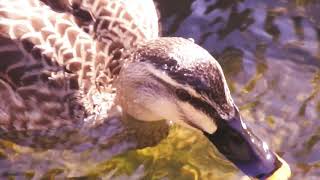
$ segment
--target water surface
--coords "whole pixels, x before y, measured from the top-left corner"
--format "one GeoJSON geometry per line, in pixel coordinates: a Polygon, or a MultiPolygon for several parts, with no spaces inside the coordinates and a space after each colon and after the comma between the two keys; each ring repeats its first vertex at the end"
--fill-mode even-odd
{"type": "MultiPolygon", "coordinates": [[[[290,164],[293,172],[293,179],[318,179],[320,175],[320,68],[320,17],[318,13],[320,9],[320,2],[309,0],[279,0],[267,0],[263,1],[249,0],[158,0],[158,6],[161,16],[163,36],[180,36],[193,39],[207,50],[221,63],[233,96],[240,109],[243,117],[250,127],[290,164]]],[[[107,178],[126,179],[232,179],[238,179],[243,175],[219,154],[215,149],[200,133],[180,127],[172,126],[169,135],[156,146],[139,150],[134,150],[115,156],[112,151],[106,151],[101,147],[94,147],[89,150],[76,152],[67,150],[44,150],[18,146],[11,142],[1,140],[0,149],[0,166],[2,178],[39,178],[85,177],[93,179],[107,178]]],[[[124,146],[118,145],[116,149],[120,149],[124,146]]]]}
{"type": "Polygon", "coordinates": [[[269,145],[285,158],[291,165],[293,172],[293,179],[317,179],[320,175],[320,120],[320,97],[319,93],[320,87],[320,17],[318,12],[320,8],[320,1],[286,1],[270,0],[266,1],[244,0],[203,0],[191,1],[186,0],[173,4],[169,1],[160,1],[160,8],[164,15],[162,20],[163,24],[164,34],[170,36],[180,36],[194,38],[196,42],[207,49],[221,64],[225,73],[235,101],[239,105],[244,118],[259,136],[269,143],[269,145]]]}

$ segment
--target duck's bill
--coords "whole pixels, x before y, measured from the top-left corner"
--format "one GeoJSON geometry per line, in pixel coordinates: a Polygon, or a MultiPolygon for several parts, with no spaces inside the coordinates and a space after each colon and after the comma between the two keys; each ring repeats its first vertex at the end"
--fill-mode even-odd
{"type": "Polygon", "coordinates": [[[223,120],[221,119],[216,121],[217,125],[217,131],[212,134],[204,133],[207,137],[217,148],[225,157],[233,163],[243,172],[250,177],[254,177],[259,179],[276,180],[285,180],[289,178],[291,174],[290,169],[287,163],[273,152],[271,151],[266,143],[262,141],[256,136],[252,132],[244,123],[241,118],[238,112],[235,117],[229,120],[223,120]]]}

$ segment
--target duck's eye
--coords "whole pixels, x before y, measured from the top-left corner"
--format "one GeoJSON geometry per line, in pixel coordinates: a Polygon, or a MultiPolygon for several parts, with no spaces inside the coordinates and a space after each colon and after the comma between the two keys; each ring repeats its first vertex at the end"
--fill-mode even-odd
{"type": "Polygon", "coordinates": [[[185,90],[181,89],[177,89],[176,92],[177,97],[181,100],[183,101],[187,101],[191,100],[191,95],[185,90]]]}

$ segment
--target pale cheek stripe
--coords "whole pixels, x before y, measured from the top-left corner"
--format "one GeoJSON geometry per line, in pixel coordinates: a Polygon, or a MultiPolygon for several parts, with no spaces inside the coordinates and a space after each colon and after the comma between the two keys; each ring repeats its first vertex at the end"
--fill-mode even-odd
{"type": "MultiPolygon", "coordinates": [[[[152,74],[154,76],[160,79],[164,82],[171,85],[173,87],[184,89],[192,96],[199,99],[204,102],[208,104],[212,107],[218,107],[215,103],[210,100],[208,96],[198,94],[191,86],[187,85],[182,85],[175,80],[171,78],[168,74],[162,71],[160,71],[153,66],[147,63],[144,63],[144,65],[152,74]]],[[[223,82],[224,89],[227,102],[230,106],[233,106],[233,101],[225,79],[224,75],[220,66],[221,65],[217,65],[217,66],[220,71],[221,79],[223,82]]],[[[234,112],[233,112],[229,114],[225,114],[220,110],[221,114],[225,120],[231,118],[228,116],[233,116],[234,114],[234,112]]]]}
{"type": "MultiPolygon", "coordinates": [[[[219,116],[211,104],[206,101],[202,99],[200,95],[196,94],[198,96],[193,96],[193,93],[190,93],[189,88],[187,88],[188,90],[169,77],[166,73],[160,72],[152,66],[148,64],[146,64],[147,67],[152,74],[153,77],[157,79],[163,83],[168,85],[174,88],[181,88],[186,90],[190,94],[192,98],[188,103],[193,110],[194,108],[194,113],[200,113],[204,115],[198,119],[210,119],[210,122],[214,122],[214,119],[218,116],[219,116]],[[207,117],[208,118],[203,118],[203,117],[207,117]]],[[[215,125],[212,126],[214,127],[209,127],[207,131],[212,132],[216,129],[215,125]]],[[[207,129],[208,128],[202,127],[203,128],[207,129]]],[[[194,89],[193,92],[195,93],[194,89]]],[[[202,124],[204,123],[199,123],[202,124]]]]}
{"type": "Polygon", "coordinates": [[[145,65],[149,71],[150,72],[156,77],[160,79],[166,83],[169,84],[174,87],[181,88],[185,89],[186,90],[193,96],[199,98],[201,98],[201,96],[193,89],[189,86],[184,86],[179,83],[173,79],[166,73],[162,71],[160,71],[153,66],[147,63],[145,63],[145,65]]]}

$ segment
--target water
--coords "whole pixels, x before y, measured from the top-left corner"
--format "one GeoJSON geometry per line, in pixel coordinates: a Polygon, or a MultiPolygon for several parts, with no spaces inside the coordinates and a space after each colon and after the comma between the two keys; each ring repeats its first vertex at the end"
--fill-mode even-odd
{"type": "MultiPolygon", "coordinates": [[[[212,54],[219,61],[223,68],[234,99],[240,108],[243,118],[254,131],[261,137],[279,154],[290,164],[293,172],[293,179],[317,179],[320,175],[320,79],[320,17],[317,13],[320,9],[320,2],[309,0],[268,0],[264,1],[248,0],[181,0],[177,1],[165,0],[158,0],[158,7],[162,16],[163,36],[180,36],[193,39],[212,54]]],[[[120,179],[237,179],[244,176],[219,154],[215,148],[200,133],[173,125],[167,138],[163,139],[157,146],[138,150],[134,150],[115,156],[110,152],[101,147],[94,147],[81,153],[67,150],[45,150],[19,146],[7,141],[0,141],[0,158],[1,178],[39,178],[85,177],[93,179],[116,177],[120,179]]]]}
{"type": "Polygon", "coordinates": [[[168,0],[166,1],[159,1],[161,12],[164,11],[162,20],[164,35],[190,37],[213,54],[222,65],[234,98],[240,108],[246,122],[274,149],[288,161],[293,171],[293,179],[317,179],[320,175],[320,124],[319,120],[320,110],[320,41],[320,18],[319,14],[320,6],[320,1],[284,1],[270,0],[266,1],[244,0],[199,0],[195,1],[185,0],[175,4],[168,0]]]}

